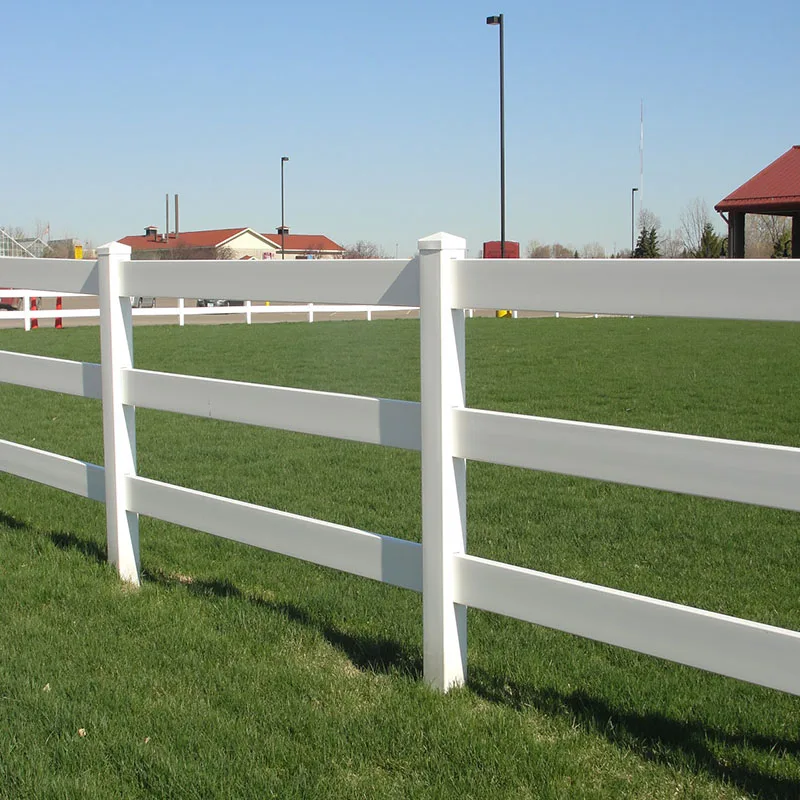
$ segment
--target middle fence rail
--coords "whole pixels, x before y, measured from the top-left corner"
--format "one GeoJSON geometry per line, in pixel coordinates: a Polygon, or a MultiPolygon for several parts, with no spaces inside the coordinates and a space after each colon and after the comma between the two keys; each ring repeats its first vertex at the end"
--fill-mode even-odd
{"type": "Polygon", "coordinates": [[[98,249],[98,261],[0,258],[0,284],[45,286],[50,292],[98,295],[101,332],[101,365],[0,351],[0,381],[103,400],[104,467],[0,439],[0,470],[105,503],[109,559],[127,582],[140,581],[138,518],[142,514],[423,593],[424,671],[426,681],[443,691],[464,681],[466,673],[466,607],[479,608],[800,695],[800,632],[793,631],[471,556],[466,545],[466,462],[474,460],[800,511],[800,448],[718,439],[471,409],[465,403],[465,308],[486,307],[605,314],[800,321],[800,274],[790,262],[775,260],[466,260],[464,239],[442,233],[419,240],[419,255],[412,260],[302,261],[272,263],[201,261],[147,262],[130,260],[130,249],[115,242],[98,249]],[[281,302],[420,307],[421,403],[285,388],[135,369],[131,296],[269,297],[281,302]],[[135,412],[136,406],[422,451],[422,544],[287,513],[137,476],[135,465],[135,412]]]}

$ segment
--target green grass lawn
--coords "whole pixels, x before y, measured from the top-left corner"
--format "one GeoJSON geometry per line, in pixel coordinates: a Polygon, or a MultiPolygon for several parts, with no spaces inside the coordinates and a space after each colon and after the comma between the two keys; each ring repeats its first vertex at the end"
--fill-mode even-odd
{"type": "MultiPolygon", "coordinates": [[[[143,587],[131,591],[105,562],[104,507],[0,473],[0,798],[245,798],[282,797],[403,798],[800,798],[800,702],[797,698],[482,612],[469,612],[469,685],[446,696],[433,692],[421,681],[421,596],[142,517],[143,587]]],[[[467,324],[467,397],[473,407],[800,446],[800,328],[791,324],[625,319],[470,320],[467,324]]],[[[800,630],[798,515],[787,512],[477,463],[468,467],[469,551],[477,555],[800,630]]],[[[149,477],[394,536],[420,538],[419,454],[139,409],[137,416],[139,473],[149,477]]],[[[419,397],[418,322],[399,321],[135,328],[136,367],[416,401],[419,397]]],[[[99,402],[0,384],[0,437],[102,464],[99,402]]],[[[0,348],[98,362],[99,330],[0,331],[0,348]]]]}

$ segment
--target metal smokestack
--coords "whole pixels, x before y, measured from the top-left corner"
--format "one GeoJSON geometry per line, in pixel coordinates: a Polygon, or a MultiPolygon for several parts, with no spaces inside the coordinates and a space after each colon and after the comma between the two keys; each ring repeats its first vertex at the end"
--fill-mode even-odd
{"type": "Polygon", "coordinates": [[[165,212],[165,223],[166,221],[165,230],[165,239],[168,240],[169,236],[169,221],[170,217],[169,198],[169,193],[166,193],[165,212]]]}
{"type": "Polygon", "coordinates": [[[174,197],[175,207],[175,238],[177,239],[179,235],[179,200],[177,192],[174,197]]]}

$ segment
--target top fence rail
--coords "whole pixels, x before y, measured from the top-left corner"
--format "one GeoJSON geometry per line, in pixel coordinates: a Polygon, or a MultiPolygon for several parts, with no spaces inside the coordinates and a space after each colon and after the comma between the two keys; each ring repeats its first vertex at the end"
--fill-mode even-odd
{"type": "MultiPolygon", "coordinates": [[[[773,259],[746,260],[584,259],[456,259],[453,264],[452,308],[512,308],[522,310],[592,314],[687,317],[776,321],[800,321],[800,271],[792,261],[773,259]]],[[[292,261],[288,264],[226,261],[222,270],[218,261],[121,261],[121,290],[131,296],[268,298],[277,302],[341,303],[369,306],[419,306],[419,258],[408,260],[389,259],[292,261]]],[[[0,261],[0,286],[97,295],[98,289],[96,262],[2,257],[0,261]]]]}

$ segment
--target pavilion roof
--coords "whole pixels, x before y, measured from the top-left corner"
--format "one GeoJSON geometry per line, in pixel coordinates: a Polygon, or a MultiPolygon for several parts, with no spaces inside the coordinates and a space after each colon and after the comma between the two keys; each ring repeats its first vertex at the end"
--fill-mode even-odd
{"type": "Polygon", "coordinates": [[[717,211],[738,211],[746,213],[785,214],[800,213],[800,145],[795,145],[789,150],[714,206],[717,211]]]}

